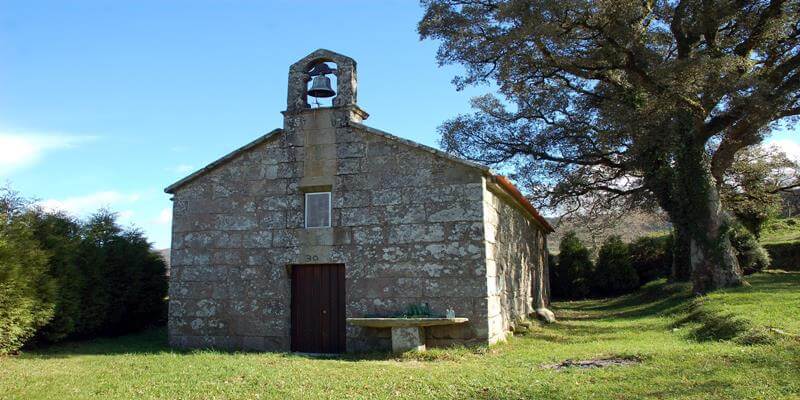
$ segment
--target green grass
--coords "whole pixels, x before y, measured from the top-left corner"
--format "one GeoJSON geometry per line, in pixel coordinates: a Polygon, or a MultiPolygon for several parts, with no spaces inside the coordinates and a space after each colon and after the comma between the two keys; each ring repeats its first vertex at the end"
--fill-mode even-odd
{"type": "Polygon", "coordinates": [[[122,399],[137,398],[200,399],[316,398],[476,398],[621,399],[636,398],[761,399],[800,398],[800,340],[783,336],[773,338],[769,344],[743,346],[735,341],[699,341],[693,333],[709,323],[701,318],[682,324],[676,323],[700,306],[708,316],[735,313],[752,328],[769,326],[800,334],[800,274],[760,274],[749,277],[752,286],[715,293],[701,300],[692,300],[687,285],[650,284],[637,293],[615,299],[559,303],[554,305],[561,322],[550,326],[535,325],[526,335],[512,338],[508,343],[488,348],[436,350],[397,357],[386,354],[373,354],[330,359],[317,359],[291,354],[228,353],[213,351],[175,352],[166,347],[164,331],[158,330],[117,338],[74,343],[0,359],[0,399],[48,399],[55,398],[122,399]],[[597,369],[568,369],[561,372],[541,367],[545,364],[607,356],[640,357],[641,364],[597,369]]]}
{"type": "Polygon", "coordinates": [[[794,242],[800,241],[800,217],[795,217],[793,218],[786,218],[776,219],[768,221],[761,233],[760,242],[763,244],[774,244],[794,242]]]}

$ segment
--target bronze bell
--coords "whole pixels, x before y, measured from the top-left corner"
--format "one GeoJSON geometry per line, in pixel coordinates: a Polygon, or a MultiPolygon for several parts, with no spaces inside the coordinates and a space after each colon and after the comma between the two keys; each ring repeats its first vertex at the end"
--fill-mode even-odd
{"type": "Polygon", "coordinates": [[[333,97],[336,93],[331,87],[331,79],[323,75],[318,75],[313,77],[311,88],[307,92],[310,96],[318,98],[322,98],[333,97]]]}

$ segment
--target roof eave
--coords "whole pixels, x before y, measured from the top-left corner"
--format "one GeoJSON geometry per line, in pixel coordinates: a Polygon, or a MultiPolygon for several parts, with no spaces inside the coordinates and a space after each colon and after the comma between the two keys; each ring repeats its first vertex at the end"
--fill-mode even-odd
{"type": "Polygon", "coordinates": [[[490,179],[498,186],[518,203],[530,216],[534,220],[541,225],[544,230],[548,233],[553,233],[555,230],[545,218],[541,216],[534,206],[530,202],[507,178],[501,175],[495,175],[491,174],[490,179]]]}

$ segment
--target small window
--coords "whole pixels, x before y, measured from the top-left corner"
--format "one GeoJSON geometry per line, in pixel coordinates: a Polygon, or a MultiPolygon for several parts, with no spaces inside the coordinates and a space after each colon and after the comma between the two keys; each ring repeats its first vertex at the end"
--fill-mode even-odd
{"type": "Polygon", "coordinates": [[[306,228],[326,228],[331,226],[331,192],[318,192],[316,193],[305,193],[305,224],[306,228]]]}

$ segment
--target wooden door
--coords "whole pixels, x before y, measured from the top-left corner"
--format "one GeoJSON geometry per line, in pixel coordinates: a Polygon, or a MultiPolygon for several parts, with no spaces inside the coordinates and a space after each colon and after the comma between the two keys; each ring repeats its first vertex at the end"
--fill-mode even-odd
{"type": "Polygon", "coordinates": [[[320,264],[318,265],[296,265],[291,268],[291,350],[297,352],[320,353],[343,353],[345,349],[345,291],[344,266],[333,264],[320,264]]]}

